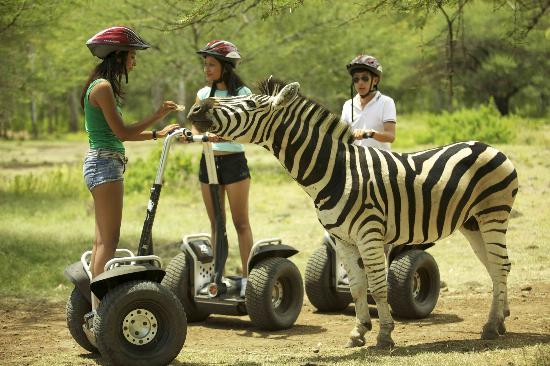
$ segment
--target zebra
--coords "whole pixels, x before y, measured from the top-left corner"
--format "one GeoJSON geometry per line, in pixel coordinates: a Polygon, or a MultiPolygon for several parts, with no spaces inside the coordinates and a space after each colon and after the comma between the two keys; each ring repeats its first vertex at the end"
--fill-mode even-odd
{"type": "Polygon", "coordinates": [[[511,267],[505,237],[513,203],[518,190],[517,173],[511,161],[500,151],[480,141],[460,142],[413,153],[398,153],[354,145],[351,127],[319,104],[299,94],[299,84],[281,82],[270,77],[260,83],[260,94],[228,98],[209,98],[193,106],[188,116],[198,130],[212,132],[223,138],[262,146],[273,154],[292,177],[313,200],[319,221],[336,240],[337,249],[349,277],[350,289],[356,312],[355,323],[346,346],[359,347],[365,345],[365,334],[372,329],[367,300],[367,286],[376,304],[380,326],[376,345],[382,349],[395,346],[391,335],[394,325],[387,299],[386,267],[384,249],[385,244],[402,245],[434,242],[459,229],[466,238],[492,279],[493,297],[488,318],[481,331],[481,339],[495,339],[506,332],[504,320],[510,313],[507,295],[507,277],[511,267]]]}

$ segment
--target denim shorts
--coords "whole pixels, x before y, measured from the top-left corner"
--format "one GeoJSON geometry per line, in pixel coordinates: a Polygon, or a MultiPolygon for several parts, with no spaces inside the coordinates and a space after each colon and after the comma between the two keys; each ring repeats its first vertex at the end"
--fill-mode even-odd
{"type": "Polygon", "coordinates": [[[123,175],[127,161],[127,158],[122,154],[114,151],[103,149],[91,149],[86,156],[83,165],[83,175],[87,186],[90,191],[98,185],[105,183],[121,180],[123,180],[123,175]]]}
{"type": "MultiPolygon", "coordinates": [[[[244,152],[231,154],[214,156],[219,185],[225,185],[241,181],[251,177],[244,152]]],[[[204,154],[203,154],[200,161],[199,178],[200,182],[207,184],[209,183],[208,176],[204,154]]]]}

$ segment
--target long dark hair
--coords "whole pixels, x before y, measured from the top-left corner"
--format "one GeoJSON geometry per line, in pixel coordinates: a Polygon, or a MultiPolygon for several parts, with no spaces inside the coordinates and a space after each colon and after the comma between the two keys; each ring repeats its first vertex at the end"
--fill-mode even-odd
{"type": "Polygon", "coordinates": [[[214,81],[211,88],[210,97],[214,96],[214,94],[217,88],[217,82],[223,81],[227,87],[227,91],[229,96],[237,96],[239,91],[245,84],[238,74],[235,71],[233,64],[226,62],[220,60],[216,58],[221,64],[222,69],[221,76],[220,80],[214,81]]]}
{"type": "Polygon", "coordinates": [[[126,66],[126,63],[128,55],[128,51],[117,51],[111,53],[104,58],[102,62],[95,67],[91,73],[82,91],[81,98],[81,105],[84,109],[84,101],[88,88],[93,81],[100,78],[108,80],[110,83],[117,103],[121,102],[124,98],[124,93],[121,86],[122,75],[125,75],[125,82],[128,83],[128,74],[126,66]]]}

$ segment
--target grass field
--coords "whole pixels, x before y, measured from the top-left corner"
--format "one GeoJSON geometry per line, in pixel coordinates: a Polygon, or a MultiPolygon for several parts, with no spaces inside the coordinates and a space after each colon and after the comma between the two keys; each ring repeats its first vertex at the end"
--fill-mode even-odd
{"type": "MultiPolygon", "coordinates": [[[[72,287],[63,276],[63,268],[78,259],[81,253],[91,247],[94,224],[92,200],[81,179],[81,160],[87,148],[86,140],[76,141],[0,142],[0,294],[1,298],[45,299],[56,302],[65,299],[72,287]]],[[[511,288],[520,288],[538,283],[550,284],[550,253],[547,248],[550,237],[550,150],[548,146],[548,128],[544,126],[543,137],[534,130],[526,133],[537,138],[535,145],[528,145],[523,137],[513,144],[498,146],[516,164],[520,185],[507,238],[512,267],[509,282],[511,288]]],[[[276,237],[301,250],[293,259],[303,273],[307,260],[322,238],[323,230],[316,217],[312,201],[286,174],[273,157],[259,147],[247,145],[247,155],[253,176],[250,203],[250,217],[255,240],[276,237]]],[[[182,179],[166,179],[158,210],[153,234],[157,253],[167,262],[178,253],[182,235],[209,231],[209,224],[199,192],[199,184],[194,175],[187,175],[182,179]]],[[[440,241],[430,252],[438,263],[442,279],[450,293],[471,289],[479,294],[490,291],[489,277],[462,236],[458,233],[440,241]]],[[[484,353],[419,353],[405,358],[414,365],[435,364],[447,365],[492,364],[504,365],[549,364],[550,345],[546,344],[510,350],[491,349],[484,353]]],[[[120,246],[136,250],[148,200],[147,189],[126,194],[120,246]]],[[[312,364],[403,364],[405,356],[344,351],[345,357],[306,361],[312,364]]],[[[137,168],[160,146],[159,142],[126,143],[130,160],[128,171],[137,168]]],[[[225,270],[229,273],[239,271],[240,264],[234,229],[229,224],[230,257],[225,270]]],[[[190,162],[198,161],[200,146],[178,145],[172,150],[175,156],[186,156],[190,162]]],[[[394,151],[416,151],[422,147],[413,145],[410,137],[404,137],[402,145],[396,144],[394,151]]],[[[261,364],[266,361],[260,352],[243,356],[244,364],[261,364]]],[[[282,363],[294,364],[290,349],[276,357],[282,363]]],[[[414,126],[403,124],[401,133],[414,131],[414,126]]],[[[156,172],[156,164],[139,167],[156,172]]],[[[219,363],[233,364],[229,359],[218,359],[219,363]]],[[[144,188],[153,182],[145,181],[144,188]]],[[[330,352],[338,353],[336,348],[330,352]]]]}

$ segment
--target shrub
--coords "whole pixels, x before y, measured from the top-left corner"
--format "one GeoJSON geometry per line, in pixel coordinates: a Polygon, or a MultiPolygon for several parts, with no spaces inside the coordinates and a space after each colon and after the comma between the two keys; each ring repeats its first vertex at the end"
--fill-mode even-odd
{"type": "MultiPolygon", "coordinates": [[[[125,191],[130,192],[142,192],[148,190],[153,183],[156,176],[162,150],[161,146],[152,151],[146,159],[140,158],[129,162],[129,167],[125,174],[125,191]]],[[[193,178],[197,179],[200,156],[177,151],[171,151],[165,166],[164,179],[164,183],[178,187],[184,186],[186,182],[193,178]]]]}
{"type": "Polygon", "coordinates": [[[493,102],[491,100],[487,105],[483,105],[476,109],[463,108],[453,112],[444,112],[440,115],[429,115],[427,121],[429,129],[424,135],[420,137],[420,142],[424,144],[431,143],[440,145],[460,141],[478,140],[488,143],[509,143],[514,137],[513,118],[502,117],[496,109],[493,102]]]}
{"type": "Polygon", "coordinates": [[[0,185],[0,190],[9,193],[16,195],[37,194],[48,194],[54,197],[69,197],[84,194],[86,190],[82,180],[82,168],[74,165],[64,165],[51,170],[45,170],[39,173],[21,174],[16,175],[12,178],[9,178],[0,185]]]}

